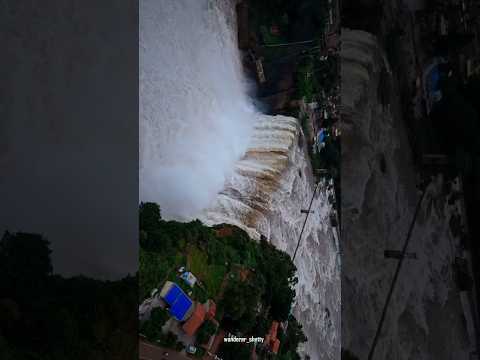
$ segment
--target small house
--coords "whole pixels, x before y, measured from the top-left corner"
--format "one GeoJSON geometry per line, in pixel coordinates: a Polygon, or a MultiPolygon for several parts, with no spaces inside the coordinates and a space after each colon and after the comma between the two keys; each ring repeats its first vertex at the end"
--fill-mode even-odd
{"type": "Polygon", "coordinates": [[[277,321],[273,321],[268,334],[265,337],[264,346],[266,346],[267,350],[272,353],[277,355],[280,345],[280,341],[277,337],[278,328],[279,324],[277,321]]]}
{"type": "Polygon", "coordinates": [[[180,278],[186,282],[189,286],[193,288],[196,282],[197,282],[197,278],[190,272],[186,271],[180,275],[180,278]]]}

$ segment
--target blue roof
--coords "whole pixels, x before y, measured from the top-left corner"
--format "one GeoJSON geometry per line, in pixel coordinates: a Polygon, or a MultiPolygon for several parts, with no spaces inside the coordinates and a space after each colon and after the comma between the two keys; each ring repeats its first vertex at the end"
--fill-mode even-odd
{"type": "Polygon", "coordinates": [[[318,143],[322,143],[324,142],[326,135],[325,137],[325,133],[323,129],[322,128],[318,134],[318,143]]]}
{"type": "Polygon", "coordinates": [[[192,300],[188,297],[178,285],[174,284],[173,285],[168,292],[164,298],[164,299],[170,307],[170,314],[178,320],[180,321],[183,320],[186,314],[189,310],[193,304],[192,300]]]}
{"type": "Polygon", "coordinates": [[[439,90],[440,86],[440,74],[439,70],[438,65],[433,69],[431,70],[430,75],[430,91],[434,91],[439,90]]]}

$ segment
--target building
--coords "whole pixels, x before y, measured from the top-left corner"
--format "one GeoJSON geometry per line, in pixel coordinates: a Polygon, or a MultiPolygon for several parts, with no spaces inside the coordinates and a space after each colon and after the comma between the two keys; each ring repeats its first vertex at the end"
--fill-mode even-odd
{"type": "Polygon", "coordinates": [[[279,324],[277,321],[273,321],[270,329],[268,334],[265,337],[264,346],[266,346],[267,350],[273,354],[277,354],[280,346],[280,341],[277,337],[278,328],[279,324]]]}
{"type": "Polygon", "coordinates": [[[183,272],[180,276],[180,278],[184,280],[189,286],[193,288],[196,282],[197,282],[197,278],[190,272],[183,272]]]}
{"type": "Polygon", "coordinates": [[[182,328],[185,333],[190,336],[193,336],[203,323],[205,321],[206,315],[206,310],[203,304],[197,302],[194,310],[192,314],[188,320],[183,324],[182,328]]]}
{"type": "Polygon", "coordinates": [[[193,302],[183,291],[178,285],[172,282],[167,281],[164,285],[160,293],[160,297],[165,301],[169,308],[170,315],[179,321],[183,321],[188,318],[191,314],[193,310],[193,302]]]}
{"type": "Polygon", "coordinates": [[[207,301],[206,308],[206,313],[205,317],[207,320],[211,320],[215,318],[216,312],[216,305],[214,301],[210,299],[207,301]]]}

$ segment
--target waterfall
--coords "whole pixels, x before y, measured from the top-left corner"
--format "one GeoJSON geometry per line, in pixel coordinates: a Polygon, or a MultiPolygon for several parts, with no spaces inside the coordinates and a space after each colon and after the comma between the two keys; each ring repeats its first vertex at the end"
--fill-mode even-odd
{"type": "Polygon", "coordinates": [[[248,84],[243,75],[233,27],[222,13],[222,9],[213,2],[205,0],[141,0],[140,5],[140,46],[139,50],[140,72],[140,199],[161,203],[164,216],[168,218],[191,219],[202,209],[208,206],[221,189],[235,162],[245,152],[256,113],[247,95],[248,84]]]}
{"type": "MultiPolygon", "coordinates": [[[[303,136],[297,120],[290,117],[261,115],[258,119],[254,128],[251,142],[245,156],[236,163],[234,174],[228,180],[212,206],[201,214],[200,219],[210,225],[226,222],[236,225],[248,232],[252,238],[258,239],[262,234],[278,248],[293,256],[305,216],[300,210],[307,207],[313,195],[314,186],[311,168],[304,149],[301,145],[303,136]]],[[[322,182],[312,204],[313,213],[309,215],[295,261],[299,281],[296,290],[296,300],[293,310],[295,316],[304,327],[304,331],[309,340],[300,351],[315,359],[340,359],[340,268],[337,232],[330,226],[329,217],[331,207],[327,200],[331,190],[322,182]]]]}
{"type": "MultiPolygon", "coordinates": [[[[159,202],[164,218],[183,220],[198,218],[207,224],[228,223],[242,227],[256,240],[263,234],[277,247],[292,255],[298,239],[305,215],[299,211],[307,206],[313,194],[314,185],[311,168],[305,152],[303,136],[297,120],[292,117],[263,115],[254,108],[248,96],[248,82],[243,75],[236,39],[236,28],[233,1],[181,0],[141,0],[140,6],[140,200],[159,202]]],[[[329,191],[324,183],[316,195],[295,262],[298,269],[297,295],[293,312],[302,324],[309,341],[299,350],[313,359],[340,359],[340,274],[338,254],[338,239],[329,221],[330,206],[328,199],[329,191]]]]}

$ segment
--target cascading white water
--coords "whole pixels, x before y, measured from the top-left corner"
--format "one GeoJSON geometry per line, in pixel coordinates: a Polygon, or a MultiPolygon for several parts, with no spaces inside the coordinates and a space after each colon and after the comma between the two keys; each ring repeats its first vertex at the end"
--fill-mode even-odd
{"type": "MultiPolygon", "coordinates": [[[[297,120],[290,117],[261,115],[257,120],[249,147],[245,156],[236,165],[234,174],[226,183],[224,189],[210,208],[201,214],[200,219],[210,225],[223,222],[237,225],[249,233],[251,237],[258,239],[262,235],[266,236],[276,247],[293,255],[305,217],[299,210],[307,207],[312,197],[314,188],[310,165],[304,150],[300,145],[302,134],[297,120]]],[[[331,210],[328,200],[329,191],[323,183],[319,188],[312,205],[313,213],[309,216],[295,260],[298,279],[296,302],[293,310],[294,314],[303,325],[308,341],[300,350],[304,353],[310,355],[311,359],[340,359],[340,266],[338,254],[338,239],[329,222],[329,214],[331,210]]]]}
{"type": "Polygon", "coordinates": [[[156,201],[162,205],[163,215],[168,218],[187,219],[194,217],[201,209],[207,207],[221,189],[234,164],[245,152],[255,116],[255,112],[247,96],[247,82],[243,76],[236,41],[232,27],[214,1],[200,0],[141,0],[140,6],[140,196],[142,200],[156,201]]]}
{"type": "MultiPolygon", "coordinates": [[[[302,134],[297,120],[291,117],[262,115],[254,109],[247,95],[247,84],[243,76],[236,43],[233,0],[141,0],[140,12],[140,192],[142,200],[159,202],[165,218],[188,219],[197,217],[207,224],[230,223],[243,228],[256,240],[262,233],[277,247],[292,255],[305,217],[299,210],[308,206],[313,192],[313,182],[310,166],[301,143],[302,134]]],[[[338,242],[330,225],[328,216],[330,209],[327,190],[322,185],[311,208],[316,212],[309,217],[295,263],[298,269],[297,295],[294,313],[303,325],[309,340],[301,350],[313,359],[340,359],[340,289],[339,264],[337,260],[338,242]]]]}

